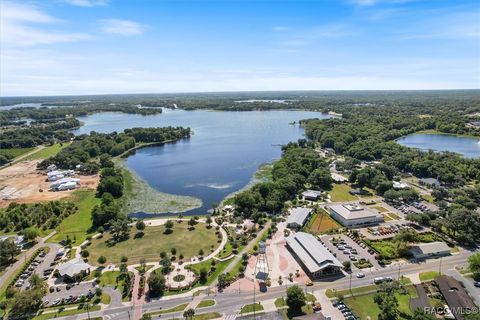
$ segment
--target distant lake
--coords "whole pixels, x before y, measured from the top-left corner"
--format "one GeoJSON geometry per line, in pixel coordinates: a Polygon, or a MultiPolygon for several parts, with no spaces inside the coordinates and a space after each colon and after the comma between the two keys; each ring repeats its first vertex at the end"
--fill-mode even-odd
{"type": "Polygon", "coordinates": [[[448,151],[458,153],[467,158],[476,158],[480,157],[480,139],[443,134],[412,134],[397,140],[398,143],[405,146],[419,149],[425,151],[429,150],[440,151],[448,151]]]}
{"type": "Polygon", "coordinates": [[[295,111],[257,111],[235,112],[209,111],[202,110],[190,111],[165,109],[163,114],[145,116],[119,113],[99,113],[84,117],[79,117],[80,121],[84,122],[84,126],[74,131],[75,135],[95,131],[105,133],[115,131],[120,132],[127,128],[142,127],[182,126],[191,128],[195,132],[190,139],[171,144],[140,149],[126,160],[128,167],[136,172],[153,187],[164,193],[194,196],[203,200],[203,207],[184,213],[188,214],[205,214],[212,204],[221,202],[227,195],[246,186],[254,173],[261,164],[270,162],[281,157],[280,145],[302,138],[304,130],[298,126],[298,120],[313,118],[328,118],[328,115],[317,112],[295,111]]]}

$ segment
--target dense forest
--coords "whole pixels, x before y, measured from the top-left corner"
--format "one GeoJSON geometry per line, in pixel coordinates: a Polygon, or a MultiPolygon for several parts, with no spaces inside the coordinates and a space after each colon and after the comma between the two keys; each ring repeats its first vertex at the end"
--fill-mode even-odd
{"type": "Polygon", "coordinates": [[[80,165],[79,170],[85,173],[96,173],[101,168],[96,158],[102,155],[117,156],[136,146],[136,143],[143,142],[147,143],[154,142],[158,143],[177,140],[190,137],[191,132],[189,128],[175,127],[164,127],[162,128],[137,128],[127,129],[122,133],[114,133],[105,134],[93,132],[89,135],[84,135],[76,136],[72,144],[67,147],[54,156],[39,163],[38,168],[43,169],[54,163],[57,167],[64,169],[73,169],[80,165]]]}
{"type": "Polygon", "coordinates": [[[77,208],[74,203],[67,201],[50,201],[52,202],[38,203],[32,205],[12,203],[5,209],[0,210],[0,230],[7,233],[12,232],[19,232],[31,227],[39,228],[45,230],[52,229],[59,225],[61,221],[70,215],[76,212],[77,208]]]}

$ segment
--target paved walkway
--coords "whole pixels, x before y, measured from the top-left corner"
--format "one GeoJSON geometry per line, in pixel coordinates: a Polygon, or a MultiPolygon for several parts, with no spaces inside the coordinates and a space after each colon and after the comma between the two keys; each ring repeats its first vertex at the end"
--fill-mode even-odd
{"type": "Polygon", "coordinates": [[[316,291],[313,293],[317,300],[320,304],[322,309],[322,313],[326,316],[332,317],[330,318],[332,319],[344,319],[344,317],[340,310],[334,307],[333,306],[329,298],[325,295],[326,290],[324,289],[322,290],[316,291]]]}

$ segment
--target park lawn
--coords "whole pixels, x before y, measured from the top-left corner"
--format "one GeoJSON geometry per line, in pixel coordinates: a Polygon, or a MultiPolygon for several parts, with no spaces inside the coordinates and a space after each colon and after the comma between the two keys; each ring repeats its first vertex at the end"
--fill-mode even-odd
{"type": "Polygon", "coordinates": [[[389,212],[388,215],[394,220],[399,220],[400,218],[398,215],[392,212],[389,212]]]}
{"type": "Polygon", "coordinates": [[[88,235],[92,233],[91,228],[92,228],[91,213],[92,210],[95,205],[100,204],[100,199],[95,197],[95,191],[91,190],[78,190],[73,193],[71,198],[67,199],[73,202],[78,206],[78,211],[64,219],[56,229],[57,233],[53,237],[49,239],[49,242],[58,242],[64,239],[66,239],[67,235],[72,239],[72,245],[78,245],[85,241],[88,235]]]}
{"type": "Polygon", "coordinates": [[[188,303],[184,303],[168,309],[164,309],[157,311],[147,313],[152,316],[154,316],[169,313],[179,312],[184,310],[188,305],[188,303]]]}
{"type": "Polygon", "coordinates": [[[197,308],[201,308],[213,306],[215,305],[215,300],[211,299],[205,299],[207,300],[202,300],[197,306],[197,308]]]}
{"type": "Polygon", "coordinates": [[[277,298],[274,303],[277,308],[282,308],[287,306],[285,299],[282,297],[278,298],[277,298]]]}
{"type": "Polygon", "coordinates": [[[203,249],[205,257],[210,251],[213,245],[214,249],[218,244],[214,228],[207,229],[205,224],[201,223],[197,224],[194,230],[188,230],[187,222],[174,225],[172,234],[164,234],[165,226],[154,226],[145,228],[143,237],[139,238],[135,238],[136,228],[131,229],[129,239],[110,245],[108,241],[113,237],[110,233],[105,233],[103,238],[93,239],[91,245],[88,249],[90,253],[90,263],[96,264],[98,257],[105,256],[108,263],[119,264],[121,256],[126,255],[130,264],[140,263],[140,259],[144,258],[149,262],[158,261],[160,251],[170,252],[170,248],[176,248],[178,255],[183,254],[186,261],[197,255],[199,250],[203,249]]]}
{"type": "Polygon", "coordinates": [[[438,271],[427,271],[425,272],[421,272],[419,275],[420,281],[424,282],[432,280],[436,277],[440,275],[438,271]]]}
{"type": "Polygon", "coordinates": [[[232,243],[229,241],[228,240],[225,246],[220,252],[217,256],[220,260],[221,259],[225,258],[231,255],[233,250],[232,243]]]}
{"type": "Polygon", "coordinates": [[[398,258],[398,256],[396,248],[394,241],[390,240],[370,240],[366,239],[365,242],[381,255],[387,259],[394,259],[398,258]]]}
{"type": "Polygon", "coordinates": [[[0,149],[0,155],[10,155],[15,158],[27,153],[30,152],[36,148],[34,147],[30,147],[26,148],[16,148],[0,149]]]}
{"type": "Polygon", "coordinates": [[[387,214],[389,213],[380,213],[383,215],[384,219],[384,221],[391,221],[393,220],[391,216],[389,215],[387,214]]]}
{"type": "MultiPolygon", "coordinates": [[[[127,285],[123,279],[118,281],[117,282],[117,278],[121,275],[119,271],[109,271],[107,272],[103,272],[100,277],[100,280],[99,285],[103,287],[108,286],[117,289],[122,295],[122,301],[127,302],[125,301],[130,301],[130,297],[126,294],[125,286],[127,285]]],[[[130,277],[133,277],[133,273],[129,271],[130,277]]]]}
{"type": "MultiPolygon", "coordinates": [[[[378,306],[374,301],[374,297],[375,293],[369,293],[371,294],[358,295],[350,297],[344,299],[345,304],[351,309],[353,313],[360,317],[360,319],[377,319],[380,312],[378,306]]],[[[412,309],[411,311],[409,305],[410,301],[410,297],[413,298],[417,297],[415,288],[413,286],[409,286],[404,288],[410,293],[405,294],[395,293],[399,303],[400,319],[410,319],[402,317],[402,314],[409,316],[413,314],[412,309]]]]}
{"type": "Polygon", "coordinates": [[[349,192],[351,189],[350,185],[345,184],[334,184],[333,188],[330,192],[330,197],[333,203],[334,202],[353,201],[358,199],[357,197],[350,194],[349,192]]]}
{"type": "MultiPolygon", "coordinates": [[[[36,316],[31,320],[42,320],[51,319],[59,317],[69,316],[88,312],[86,308],[77,308],[79,309],[65,310],[61,311],[42,314],[36,316]]],[[[90,306],[88,310],[90,312],[97,311],[101,309],[101,307],[99,306],[90,306]]],[[[61,310],[61,308],[58,309],[61,310]]]]}
{"type": "MultiPolygon", "coordinates": [[[[212,273],[208,275],[207,279],[208,280],[204,283],[197,282],[195,286],[193,287],[209,285],[227,268],[227,266],[232,262],[231,259],[224,261],[216,261],[216,266],[215,264],[216,269],[212,273]]],[[[211,270],[211,263],[213,259],[209,259],[200,263],[190,265],[189,267],[194,273],[198,275],[199,274],[201,269],[204,268],[208,271],[211,270]]]]}
{"type": "Polygon", "coordinates": [[[260,304],[262,303],[257,303],[253,304],[249,304],[242,307],[240,312],[241,314],[246,313],[250,313],[255,311],[256,312],[263,311],[264,309],[263,305],[260,304]]]}
{"type": "Polygon", "coordinates": [[[25,158],[25,160],[41,160],[49,158],[54,156],[60,152],[63,149],[70,145],[70,143],[59,143],[52,145],[39,150],[39,151],[33,153],[25,158]]]}
{"type": "Polygon", "coordinates": [[[341,228],[341,226],[333,219],[330,216],[327,212],[323,210],[319,210],[319,212],[316,212],[309,221],[306,227],[309,232],[316,234],[325,232],[336,229],[341,228]]]}

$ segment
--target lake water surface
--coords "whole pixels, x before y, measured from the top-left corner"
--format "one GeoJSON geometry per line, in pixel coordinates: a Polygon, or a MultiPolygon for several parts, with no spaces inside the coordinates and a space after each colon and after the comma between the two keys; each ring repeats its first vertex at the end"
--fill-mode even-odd
{"type": "Polygon", "coordinates": [[[480,157],[480,139],[468,137],[462,137],[453,135],[439,134],[412,134],[397,140],[398,143],[405,146],[415,148],[426,151],[428,150],[441,151],[448,151],[458,153],[468,158],[476,158],[480,157]]]}
{"type": "MultiPolygon", "coordinates": [[[[92,131],[103,132],[122,131],[127,128],[142,127],[182,126],[191,128],[195,132],[190,139],[171,144],[141,149],[127,159],[127,165],[137,173],[153,187],[159,191],[172,194],[187,195],[199,198],[203,201],[203,207],[184,213],[188,214],[204,214],[215,203],[219,203],[223,198],[247,185],[255,171],[261,164],[269,162],[280,157],[281,153],[280,145],[295,141],[303,136],[303,128],[289,123],[310,118],[326,118],[330,116],[317,112],[295,111],[259,111],[237,112],[205,111],[190,111],[165,109],[163,114],[144,116],[119,113],[100,113],[78,118],[85,124],[74,134],[88,133],[92,131]]],[[[135,216],[142,217],[143,213],[135,216]]]]}

